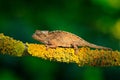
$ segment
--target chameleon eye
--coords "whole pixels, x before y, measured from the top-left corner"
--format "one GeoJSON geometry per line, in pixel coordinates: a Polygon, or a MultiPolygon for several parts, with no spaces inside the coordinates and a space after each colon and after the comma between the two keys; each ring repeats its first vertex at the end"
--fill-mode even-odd
{"type": "Polygon", "coordinates": [[[48,31],[42,31],[40,32],[47,35],[48,33],[48,31]]]}
{"type": "Polygon", "coordinates": [[[41,31],[37,30],[34,32],[39,35],[40,33],[41,35],[41,31]]]}

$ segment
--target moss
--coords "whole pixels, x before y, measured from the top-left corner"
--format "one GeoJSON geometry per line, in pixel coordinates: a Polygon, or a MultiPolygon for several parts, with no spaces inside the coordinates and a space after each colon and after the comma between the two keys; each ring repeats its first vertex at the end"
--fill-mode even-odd
{"type": "Polygon", "coordinates": [[[7,36],[3,36],[5,35],[1,33],[0,36],[0,53],[4,54],[8,54],[18,56],[22,56],[23,53],[25,48],[24,44],[20,41],[15,40],[12,38],[7,36]]]}

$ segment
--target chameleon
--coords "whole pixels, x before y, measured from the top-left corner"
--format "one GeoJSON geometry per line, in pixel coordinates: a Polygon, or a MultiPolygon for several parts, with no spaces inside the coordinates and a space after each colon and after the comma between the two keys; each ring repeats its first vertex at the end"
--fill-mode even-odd
{"type": "Polygon", "coordinates": [[[46,49],[50,48],[65,47],[73,47],[75,51],[75,54],[79,53],[78,52],[78,48],[79,46],[83,47],[87,47],[99,49],[103,49],[108,50],[112,48],[109,48],[101,46],[96,45],[88,42],[82,38],[72,33],[64,31],[58,30],[53,31],[49,31],[45,30],[47,31],[36,30],[34,34],[32,35],[33,39],[34,39],[41,42],[46,45],[46,49]]]}

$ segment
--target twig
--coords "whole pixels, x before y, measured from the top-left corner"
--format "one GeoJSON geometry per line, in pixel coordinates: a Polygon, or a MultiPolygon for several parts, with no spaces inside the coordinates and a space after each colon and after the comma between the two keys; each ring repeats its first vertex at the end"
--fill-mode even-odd
{"type": "Polygon", "coordinates": [[[86,66],[84,65],[95,66],[120,66],[120,53],[119,51],[103,50],[99,50],[97,49],[93,50],[87,47],[83,47],[79,48],[79,51],[77,55],[75,54],[74,53],[74,49],[72,48],[63,48],[59,47],[55,49],[50,48],[46,50],[46,46],[41,44],[24,43],[18,40],[14,40],[13,38],[6,36],[5,36],[2,34],[0,34],[0,53],[3,54],[7,54],[17,56],[22,56],[28,54],[32,55],[30,56],[35,56],[41,58],[53,61],[63,62],[70,63],[75,63],[80,66],[86,66]]]}

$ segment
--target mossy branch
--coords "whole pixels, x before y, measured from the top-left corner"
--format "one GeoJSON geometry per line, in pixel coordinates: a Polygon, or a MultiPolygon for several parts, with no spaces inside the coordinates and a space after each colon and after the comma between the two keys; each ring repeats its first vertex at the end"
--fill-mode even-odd
{"type": "Polygon", "coordinates": [[[77,54],[78,55],[74,54],[74,49],[72,48],[63,48],[59,47],[55,49],[51,49],[50,47],[47,51],[45,45],[40,44],[24,43],[18,40],[14,40],[13,38],[7,36],[3,36],[5,35],[1,33],[0,36],[0,53],[3,54],[7,54],[15,56],[22,56],[26,54],[26,53],[32,55],[30,56],[35,56],[41,58],[53,61],[63,62],[70,63],[75,63],[80,66],[86,66],[84,65],[95,66],[120,66],[120,52],[118,51],[101,50],[95,49],[96,50],[89,49],[91,48],[85,47],[79,48],[79,53],[77,54]]]}

